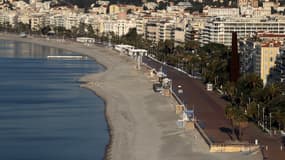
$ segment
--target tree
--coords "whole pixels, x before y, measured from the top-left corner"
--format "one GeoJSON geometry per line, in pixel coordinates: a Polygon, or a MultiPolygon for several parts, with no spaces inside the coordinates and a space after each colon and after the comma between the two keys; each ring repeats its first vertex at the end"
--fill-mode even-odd
{"type": "Polygon", "coordinates": [[[184,47],[179,45],[180,46],[176,46],[175,49],[175,54],[182,55],[184,54],[184,47]]]}
{"type": "Polygon", "coordinates": [[[257,115],[259,114],[258,111],[258,106],[256,102],[254,101],[253,101],[249,103],[247,107],[247,115],[250,119],[254,120],[254,119],[258,121],[258,119],[257,115]]]}
{"type": "Polygon", "coordinates": [[[262,81],[256,74],[252,73],[251,74],[247,74],[241,77],[237,82],[237,87],[238,91],[237,93],[239,97],[240,95],[240,104],[245,105],[248,100],[253,98],[251,96],[253,91],[259,89],[259,88],[263,88],[263,83],[262,81]]]}
{"type": "Polygon", "coordinates": [[[167,54],[172,54],[174,50],[174,41],[172,40],[165,40],[164,43],[165,44],[164,48],[164,52],[167,54]]]}
{"type": "Polygon", "coordinates": [[[132,9],[128,9],[127,12],[127,14],[131,14],[132,13],[132,9]]]}
{"type": "Polygon", "coordinates": [[[185,44],[185,49],[188,51],[197,50],[200,46],[200,45],[199,41],[196,41],[192,40],[190,41],[186,41],[185,44]]]}
{"type": "Polygon", "coordinates": [[[245,115],[244,114],[243,110],[241,110],[238,106],[228,105],[225,110],[226,114],[226,117],[230,120],[231,120],[232,125],[238,139],[241,140],[242,136],[242,129],[246,127],[248,125],[248,121],[245,115]]]}
{"type": "Polygon", "coordinates": [[[95,33],[91,24],[90,23],[87,27],[87,36],[92,37],[96,36],[95,35],[95,33]]]}
{"type": "Polygon", "coordinates": [[[285,96],[283,95],[279,95],[275,97],[267,103],[268,109],[269,112],[273,113],[273,117],[272,117],[274,121],[275,121],[279,124],[278,125],[279,130],[281,127],[284,128],[285,120],[285,96]]]}
{"type": "Polygon", "coordinates": [[[168,2],[166,2],[160,1],[158,4],[158,10],[166,10],[167,6],[169,5],[168,2]]]}
{"type": "Polygon", "coordinates": [[[44,35],[47,35],[49,31],[50,33],[51,29],[50,26],[46,26],[41,29],[41,33],[44,35]]]}
{"type": "Polygon", "coordinates": [[[226,82],[223,88],[226,95],[228,99],[228,101],[229,99],[231,103],[234,103],[236,96],[237,89],[236,88],[235,84],[233,82],[227,81],[229,82],[226,82]]]}
{"type": "Polygon", "coordinates": [[[221,44],[214,43],[210,43],[198,49],[198,53],[201,58],[201,62],[202,74],[206,83],[210,82],[213,83],[214,81],[216,86],[219,86],[223,84],[227,81],[229,80],[228,71],[229,66],[228,59],[228,55],[229,51],[227,47],[221,44]]]}
{"type": "Polygon", "coordinates": [[[19,33],[22,32],[30,32],[31,31],[30,28],[30,24],[27,24],[20,22],[16,24],[15,27],[15,31],[19,33]]]}
{"type": "Polygon", "coordinates": [[[86,24],[81,22],[79,25],[78,36],[86,36],[86,30],[87,32],[86,24]]]}

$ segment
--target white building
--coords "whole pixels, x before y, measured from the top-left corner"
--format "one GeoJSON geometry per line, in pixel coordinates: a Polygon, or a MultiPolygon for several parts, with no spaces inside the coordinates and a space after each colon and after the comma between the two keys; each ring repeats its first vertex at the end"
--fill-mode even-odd
{"type": "Polygon", "coordinates": [[[241,16],[250,17],[255,17],[270,16],[271,14],[271,8],[265,8],[259,7],[257,8],[249,6],[243,6],[241,7],[240,8],[240,12],[241,16]]]}
{"type": "Polygon", "coordinates": [[[37,31],[44,27],[44,15],[40,13],[35,14],[31,15],[31,29],[35,31],[37,31]]]}
{"type": "Polygon", "coordinates": [[[127,34],[131,28],[135,28],[136,27],[136,23],[132,21],[128,20],[105,20],[102,22],[103,28],[102,32],[107,33],[114,33],[115,35],[122,36],[127,34]]]}
{"type": "Polygon", "coordinates": [[[9,26],[14,27],[16,25],[17,21],[17,16],[18,16],[16,12],[14,11],[0,11],[0,24],[2,24],[2,25],[4,24],[11,25],[9,26]]]}
{"type": "Polygon", "coordinates": [[[30,23],[31,16],[27,13],[25,11],[24,13],[20,13],[18,16],[17,22],[19,23],[28,24],[30,23]]]}
{"type": "Polygon", "coordinates": [[[103,14],[107,14],[107,6],[106,5],[102,5],[97,7],[92,7],[89,11],[90,13],[103,14]]]}
{"type": "Polygon", "coordinates": [[[160,41],[159,40],[158,34],[159,30],[159,25],[157,20],[148,20],[145,25],[145,36],[144,38],[151,41],[156,42],[160,41]]]}
{"type": "Polygon", "coordinates": [[[158,4],[154,2],[149,2],[147,3],[146,3],[142,6],[144,6],[149,10],[153,10],[157,8],[158,4]]]}
{"type": "Polygon", "coordinates": [[[175,27],[175,23],[172,21],[160,21],[159,26],[159,41],[174,40],[175,27]]]}
{"type": "Polygon", "coordinates": [[[50,18],[50,25],[53,27],[65,27],[65,20],[66,20],[64,16],[61,14],[55,14],[57,15],[52,15],[50,18]]]}
{"type": "Polygon", "coordinates": [[[232,18],[215,17],[208,20],[205,25],[204,29],[202,31],[202,36],[200,40],[203,44],[206,44],[212,42],[224,44],[228,46],[232,45],[231,44],[231,40],[232,32],[237,32],[239,38],[241,38],[253,35],[257,32],[267,32],[279,34],[284,34],[285,32],[285,20],[274,18],[246,18],[242,17],[236,18],[232,17],[232,18]]]}
{"type": "Polygon", "coordinates": [[[29,0],[29,4],[34,4],[34,5],[38,2],[42,2],[42,0],[29,0]]]}
{"type": "Polygon", "coordinates": [[[280,53],[280,51],[281,43],[277,41],[268,41],[266,42],[265,42],[258,44],[256,53],[254,56],[254,70],[257,75],[263,80],[263,83],[265,86],[270,78],[270,72],[275,66],[276,59],[280,53]]]}
{"type": "Polygon", "coordinates": [[[65,29],[68,29],[69,30],[73,28],[78,28],[80,23],[80,19],[79,16],[75,13],[71,13],[67,15],[63,18],[65,19],[64,21],[64,25],[65,29]]]}
{"type": "Polygon", "coordinates": [[[208,10],[208,16],[229,16],[234,17],[234,16],[238,17],[239,15],[239,9],[237,8],[215,8],[209,7],[208,10]]]}

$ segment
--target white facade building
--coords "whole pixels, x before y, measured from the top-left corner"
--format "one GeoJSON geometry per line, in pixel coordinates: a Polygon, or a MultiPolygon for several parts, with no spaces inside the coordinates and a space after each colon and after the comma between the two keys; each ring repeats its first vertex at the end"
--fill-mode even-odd
{"type": "Polygon", "coordinates": [[[43,26],[44,28],[44,18],[43,14],[35,14],[31,15],[31,28],[33,31],[37,31],[41,29],[43,26]]]}
{"type": "Polygon", "coordinates": [[[111,33],[112,31],[115,35],[122,36],[127,34],[131,28],[135,28],[136,27],[136,23],[132,21],[126,20],[106,20],[102,22],[103,28],[102,32],[107,33],[111,33]]]}
{"type": "Polygon", "coordinates": [[[208,16],[231,16],[231,17],[235,16],[239,16],[239,8],[216,8],[208,7],[207,10],[208,8],[207,14],[208,12],[208,16]]]}
{"type": "Polygon", "coordinates": [[[1,25],[5,24],[10,25],[12,27],[14,27],[16,25],[17,21],[17,13],[13,11],[0,11],[0,24],[3,24],[1,25]]]}
{"type": "Polygon", "coordinates": [[[231,44],[231,40],[232,32],[237,32],[239,38],[250,36],[256,33],[257,32],[268,32],[273,33],[284,34],[285,32],[285,20],[283,20],[275,18],[246,18],[242,17],[238,18],[229,18],[229,17],[226,19],[222,17],[216,17],[209,20],[208,20],[202,32],[201,43],[206,44],[212,42],[224,44],[228,46],[232,45],[231,44]]]}

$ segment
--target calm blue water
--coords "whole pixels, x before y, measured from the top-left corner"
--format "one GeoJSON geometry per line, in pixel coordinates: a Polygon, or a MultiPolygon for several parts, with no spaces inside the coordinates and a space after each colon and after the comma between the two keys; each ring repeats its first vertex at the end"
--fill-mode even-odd
{"type": "Polygon", "coordinates": [[[6,41],[0,41],[0,160],[101,160],[104,155],[104,150],[109,140],[107,126],[104,115],[104,102],[90,91],[79,87],[78,79],[85,74],[96,72],[103,70],[101,66],[90,60],[48,60],[44,57],[48,55],[52,55],[75,54],[57,49],[25,43],[6,41]]]}

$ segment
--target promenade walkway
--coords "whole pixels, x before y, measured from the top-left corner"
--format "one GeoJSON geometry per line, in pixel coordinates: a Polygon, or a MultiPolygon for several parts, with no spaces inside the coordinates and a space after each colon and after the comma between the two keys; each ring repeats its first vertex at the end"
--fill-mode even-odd
{"type": "MultiPolygon", "coordinates": [[[[235,134],[229,134],[229,132],[232,128],[230,121],[226,119],[224,110],[227,104],[227,102],[214,92],[206,91],[205,85],[199,80],[194,79],[189,77],[187,74],[180,72],[173,68],[163,64],[156,62],[151,59],[144,57],[143,60],[144,63],[156,69],[160,69],[162,65],[164,70],[168,76],[173,82],[173,90],[183,101],[188,109],[195,109],[195,115],[200,125],[204,130],[211,140],[215,143],[223,143],[229,141],[236,140],[235,134]],[[178,94],[178,85],[182,86],[183,92],[184,93],[178,94]]],[[[285,150],[281,151],[280,147],[282,143],[281,137],[271,136],[263,132],[254,125],[255,124],[250,123],[248,127],[243,130],[243,135],[242,139],[253,143],[255,139],[258,139],[261,145],[264,146],[264,155],[265,159],[276,160],[281,160],[285,159],[285,150]]]]}

